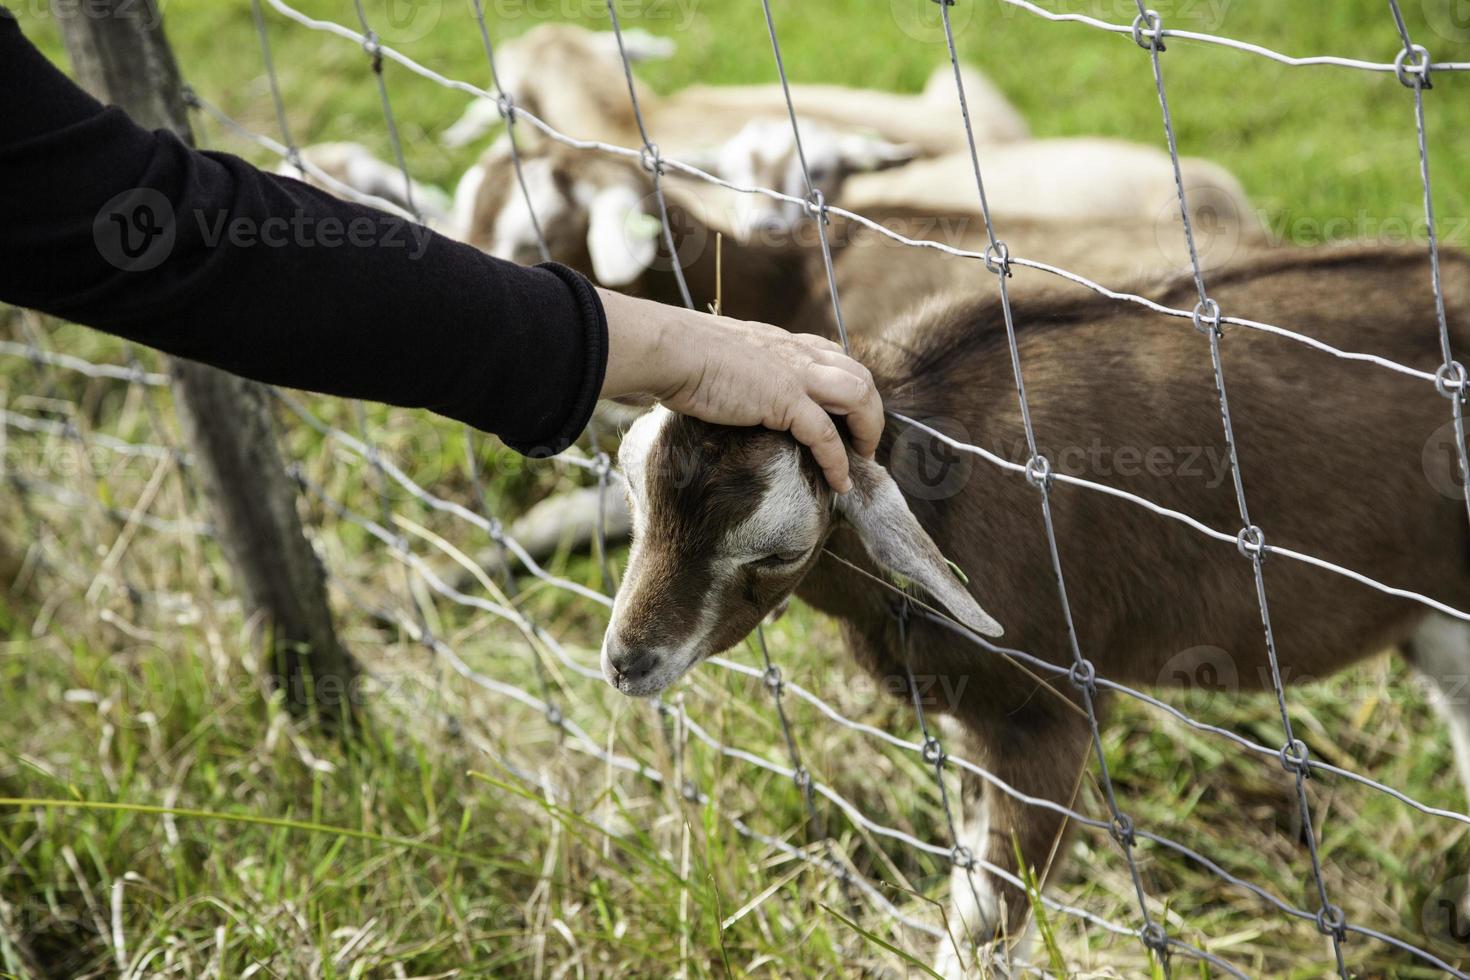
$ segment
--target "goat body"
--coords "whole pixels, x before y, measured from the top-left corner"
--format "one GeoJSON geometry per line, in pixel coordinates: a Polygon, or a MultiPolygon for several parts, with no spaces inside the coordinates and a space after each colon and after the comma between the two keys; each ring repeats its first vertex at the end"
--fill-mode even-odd
{"type": "MultiPolygon", "coordinates": [[[[991,210],[996,216],[1054,220],[1085,218],[1178,222],[1177,184],[1170,155],[1162,150],[1114,139],[1075,137],[1028,141],[985,148],[979,157],[991,210]]],[[[955,212],[978,211],[979,203],[969,151],[914,161],[899,169],[847,176],[837,200],[843,207],[860,212],[869,208],[901,205],[923,210],[955,212]]],[[[1254,230],[1261,224],[1239,182],[1225,169],[1209,161],[1185,157],[1179,163],[1192,214],[1212,222],[1228,223],[1254,230]]]]}
{"type": "MultiPolygon", "coordinates": [[[[634,545],[603,651],[608,678],[629,693],[655,693],[695,662],[729,647],[791,592],[838,619],[855,658],[890,688],[908,692],[914,677],[930,712],[948,715],[961,734],[953,748],[1022,794],[1070,807],[1092,745],[1089,725],[1066,671],[1073,662],[1037,492],[1028,480],[895,420],[886,430],[876,464],[854,458],[855,490],[835,503],[810,458],[771,432],[725,429],[665,414],[635,424],[622,450],[634,512],[634,545]],[[881,579],[889,569],[917,584],[962,627],[919,609],[901,642],[896,595],[881,579]],[[1056,665],[1058,674],[1027,667],[965,634],[994,632],[1002,625],[1006,644],[1056,665]],[[962,589],[940,559],[940,551],[968,575],[962,589]]],[[[1318,557],[1462,609],[1470,608],[1470,536],[1446,401],[1428,383],[1375,365],[1338,359],[1269,332],[1226,326],[1220,345],[1246,498],[1267,543],[1318,557]]],[[[1207,337],[1184,321],[1098,297],[1080,300],[1035,293],[1018,280],[1012,291],[1019,355],[1039,451],[1054,469],[1131,492],[1233,536],[1241,527],[1207,337]]],[[[1101,677],[1133,686],[1196,684],[1210,666],[1224,692],[1272,687],[1252,564],[1234,547],[1117,497],[1056,482],[1049,499],[1078,649],[1101,677]]],[[[1441,363],[1434,305],[1423,251],[1347,248],[1277,252],[1210,275],[1210,294],[1226,313],[1286,325],[1339,348],[1376,353],[1428,372],[1441,363]]],[[[887,333],[855,343],[891,409],[1019,464],[1029,459],[1001,307],[992,297],[928,300],[887,333]]],[[[1397,643],[1448,693],[1447,680],[1470,671],[1470,627],[1307,563],[1271,553],[1262,567],[1282,680],[1314,680],[1397,643]]],[[[1029,805],[966,772],[963,844],[979,858],[1014,874],[1016,840],[1025,863],[1045,876],[1059,854],[1066,821],[1053,810],[1029,805]]],[[[980,871],[974,889],[958,868],[952,888],[955,916],[978,940],[1022,935],[1029,905],[1020,891],[980,871]]],[[[1447,254],[1443,281],[1452,324],[1470,321],[1470,261],[1447,254]]],[[[1194,305],[1194,284],[1184,279],[1156,295],[1175,308],[1194,305]]],[[[1459,742],[1470,732],[1470,708],[1447,708],[1459,742]]],[[[1454,344],[1465,350],[1470,332],[1457,327],[1454,344]]]]}

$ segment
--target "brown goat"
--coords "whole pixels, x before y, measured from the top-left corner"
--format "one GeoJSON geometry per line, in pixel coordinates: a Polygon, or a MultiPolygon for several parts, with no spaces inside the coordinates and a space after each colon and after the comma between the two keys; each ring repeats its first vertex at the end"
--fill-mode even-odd
{"type": "MultiPolygon", "coordinates": [[[[1073,664],[1036,489],[1023,477],[892,421],[874,462],[853,458],[855,490],[835,501],[809,456],[782,434],[715,426],[658,410],[633,425],[620,450],[634,517],[634,543],[603,646],[603,673],[625,694],[652,696],[700,661],[735,644],[791,593],[838,620],[851,653],[889,689],[925,677],[931,711],[948,715],[963,737],[950,751],[979,763],[1019,792],[1069,806],[1091,751],[1090,728],[1066,674],[1038,676],[924,615],[912,616],[907,647],[900,642],[894,590],[880,581],[890,571],[918,586],[923,599],[981,634],[1004,628],[1005,644],[1066,668],[1073,664]],[[950,571],[946,557],[968,574],[967,586],[950,571]]],[[[1247,500],[1267,543],[1305,552],[1462,609],[1470,609],[1470,536],[1453,453],[1425,451],[1443,438],[1450,407],[1429,383],[1370,364],[1341,360],[1268,332],[1225,326],[1222,355],[1247,500]]],[[[1025,287],[1019,274],[1013,294],[1020,358],[1039,447],[1055,468],[1137,494],[1233,535],[1240,529],[1207,338],[1188,322],[1102,298],[1060,300],[1025,287]]],[[[1233,668],[1242,690],[1272,686],[1251,564],[1233,547],[1119,498],[1054,482],[1051,503],[1078,645],[1099,676],[1134,686],[1178,684],[1199,647],[1233,668]]],[[[1214,272],[1208,286],[1225,313],[1291,327],[1340,348],[1376,353],[1432,373],[1440,363],[1435,311],[1423,251],[1356,248],[1281,253],[1214,272]]],[[[928,300],[890,330],[853,348],[875,377],[887,407],[1020,464],[1028,459],[1002,314],[994,298],[928,300]]],[[[1470,625],[1307,564],[1272,555],[1263,568],[1282,673],[1287,683],[1318,678],[1395,644],[1438,686],[1458,745],[1470,744],[1470,706],[1450,680],[1470,674],[1470,625]]],[[[1027,805],[966,773],[962,841],[979,858],[1014,873],[1014,838],[1027,865],[1046,875],[1066,828],[1058,813],[1027,805]]],[[[1020,892],[979,872],[979,904],[959,869],[951,889],[957,916],[978,943],[1023,935],[1028,906],[1020,892]]],[[[1470,348],[1470,261],[1445,256],[1445,293],[1458,350],[1470,348]]],[[[1177,282],[1160,297],[1178,309],[1194,306],[1193,283],[1177,282]]],[[[956,973],[965,966],[951,954],[943,968],[956,973]]]]}

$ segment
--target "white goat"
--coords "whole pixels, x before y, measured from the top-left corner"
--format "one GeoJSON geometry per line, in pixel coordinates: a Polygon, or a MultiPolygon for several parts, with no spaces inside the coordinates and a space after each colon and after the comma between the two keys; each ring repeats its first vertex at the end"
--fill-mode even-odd
{"type": "MultiPolygon", "coordinates": [[[[990,206],[996,215],[1061,220],[1078,218],[1178,221],[1178,203],[1172,160],[1164,150],[1114,139],[1073,137],[1026,141],[989,147],[980,152],[980,163],[990,206]]],[[[894,171],[877,174],[854,174],[846,179],[836,199],[845,207],[860,212],[867,208],[903,205],[920,209],[963,211],[980,208],[969,152],[919,160],[894,171]]],[[[1238,180],[1221,166],[1198,158],[1182,158],[1181,171],[1194,213],[1210,212],[1210,220],[1259,230],[1261,224],[1238,180]]]]}
{"type": "MultiPolygon", "coordinates": [[[[563,24],[546,24],[502,45],[496,58],[502,87],[515,101],[553,127],[574,137],[637,147],[641,141],[614,35],[563,24]]],[[[925,155],[956,151],[965,147],[950,65],[935,70],[922,95],[909,95],[831,85],[793,85],[791,91],[799,118],[841,128],[875,132],[886,140],[914,145],[925,155]]],[[[693,86],[662,97],[634,78],[640,106],[652,137],[669,156],[720,144],[753,118],[787,118],[787,105],[780,85],[693,86]]],[[[973,67],[963,66],[966,92],[979,141],[988,143],[1027,138],[1029,131],[1023,119],[993,84],[973,67]]],[[[442,137],[452,146],[466,145],[487,132],[500,118],[494,102],[478,99],[442,137]]],[[[637,31],[623,32],[630,63],[670,56],[674,42],[637,31]]]]}
{"type": "MultiPolygon", "coordinates": [[[[846,174],[896,165],[919,156],[956,151],[965,146],[951,68],[937,69],[922,95],[908,95],[827,85],[794,86],[792,92],[802,126],[804,148],[814,185],[831,199],[846,174]]],[[[661,153],[744,186],[766,186],[805,199],[808,190],[796,160],[784,93],[779,85],[690,87],[667,97],[657,95],[635,81],[644,120],[661,153]]],[[[642,146],[642,138],[630,102],[614,36],[565,25],[543,25],[504,46],[499,59],[501,84],[517,103],[567,135],[632,147],[642,146]]],[[[993,85],[969,66],[962,69],[979,139],[986,142],[1022,139],[1028,134],[1024,122],[993,85]]],[[[758,224],[794,221],[800,208],[742,195],[730,209],[740,213],[728,229],[741,237],[758,224]]],[[[499,119],[495,104],[480,99],[444,135],[445,142],[458,147],[476,139],[499,119]]],[[[623,34],[630,61],[667,56],[672,42],[632,31],[623,34]]]]}

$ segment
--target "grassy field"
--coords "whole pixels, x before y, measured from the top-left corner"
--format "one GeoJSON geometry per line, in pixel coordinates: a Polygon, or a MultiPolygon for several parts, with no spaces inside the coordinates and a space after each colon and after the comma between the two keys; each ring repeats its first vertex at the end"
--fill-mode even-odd
{"type": "MultiPolygon", "coordinates": [[[[732,817],[804,851],[823,853],[791,781],[728,758],[566,666],[497,618],[439,600],[362,529],[309,500],[305,512],[330,569],[346,641],[373,670],[372,734],[347,747],[299,728],[263,687],[218,549],[206,538],[117,519],[96,505],[172,520],[205,519],[187,474],[165,458],[123,457],[11,432],[4,459],[10,472],[66,486],[87,506],[60,506],[38,493],[0,494],[0,628],[5,634],[0,730],[0,968],[58,976],[378,977],[503,975],[549,977],[922,975],[894,946],[927,960],[932,942],[849,900],[827,875],[735,830],[732,817]],[[477,672],[553,698],[599,745],[661,772],[662,784],[600,764],[532,709],[467,682],[377,609],[411,610],[477,672]],[[681,798],[686,781],[709,795],[707,805],[681,798]]],[[[1280,237],[1300,241],[1416,235],[1423,220],[1410,94],[1391,76],[1286,65],[1180,40],[1163,57],[1182,151],[1217,160],[1238,175],[1280,237]]],[[[1104,732],[1109,768],[1136,824],[1163,832],[1295,905],[1316,907],[1290,783],[1280,767],[1127,701],[1104,732]]],[[[1044,20],[988,0],[963,0],[954,10],[963,54],[991,74],[1041,135],[1101,133],[1158,145],[1163,136],[1147,58],[1126,38],[1044,20]]],[[[1330,895],[1354,921],[1454,957],[1466,950],[1429,933],[1423,915],[1470,866],[1466,826],[1429,817],[1352,783],[1322,779],[1310,789],[1330,895]]],[[[1437,807],[1463,808],[1447,738],[1403,668],[1387,657],[1293,695],[1294,720],[1318,757],[1381,780],[1437,807]]],[[[772,2],[791,78],[915,91],[944,56],[928,0],[772,2]]],[[[1312,923],[1287,919],[1204,870],[1146,845],[1138,853],[1147,891],[1172,932],[1256,976],[1315,978],[1329,973],[1328,947],[1312,923]]],[[[1386,3],[1171,0],[1158,6],[1166,25],[1228,35],[1288,52],[1391,60],[1399,45],[1386,3]]],[[[948,836],[934,781],[917,756],[881,748],[788,698],[795,737],[811,772],[884,824],[942,844],[948,836]]],[[[361,49],[266,14],[297,140],[353,139],[389,151],[378,96],[361,49]]],[[[643,73],[658,88],[775,78],[758,2],[631,0],[618,6],[624,23],[677,38],[678,56],[643,73]]],[[[205,97],[254,130],[277,134],[248,2],[169,0],[164,14],[186,78],[205,97]]],[[[176,445],[166,393],[0,360],[4,406],[136,442],[176,445]]],[[[860,721],[916,738],[913,718],[855,675],[826,620],[798,607],[767,634],[785,674],[860,721]]],[[[818,799],[833,850],[911,916],[939,925],[946,862],[873,835],[818,799]]],[[[709,733],[781,764],[787,753],[769,696],[758,680],[707,668],[678,687],[678,703],[709,733]]],[[[417,413],[368,408],[363,423],[390,456],[437,495],[472,504],[460,430],[417,413]]],[[[1470,79],[1440,77],[1426,99],[1441,228],[1448,240],[1470,245],[1470,187],[1458,171],[1470,154],[1470,79]]],[[[387,81],[413,172],[449,186],[474,154],[442,150],[436,136],[463,110],[462,98],[390,66],[387,81]]],[[[467,1],[430,0],[384,37],[441,73],[480,82],[489,76],[467,1]]],[[[1079,834],[1056,896],[1130,928],[1139,922],[1126,867],[1106,835],[1079,834]]],[[[302,425],[290,426],[286,448],[310,480],[375,520],[382,504],[372,467],[302,425]]],[[[595,665],[602,612],[524,576],[513,601],[584,665],[595,665]]],[[[561,463],[526,465],[489,442],[479,446],[493,512],[505,516],[588,475],[561,463]]],[[[1153,969],[1138,942],[1052,918],[1068,975],[1138,977],[1153,969]]],[[[1162,696],[1191,714],[1271,746],[1281,741],[1272,699],[1174,691],[1162,696]]],[[[445,561],[435,537],[475,554],[485,537],[388,485],[385,499],[416,553],[445,561]]],[[[1411,29],[1439,60],[1470,60],[1470,32],[1451,0],[1406,3],[1411,29]]],[[[109,362],[128,356],[116,342],[9,310],[0,333],[109,362]]],[[[497,38],[554,15],[604,26],[599,2],[488,2],[497,38]]],[[[1357,937],[1347,944],[1348,961],[1361,977],[1434,976],[1409,955],[1357,937]]],[[[201,143],[268,162],[258,149],[200,118],[201,143]]],[[[553,570],[593,588],[605,587],[597,561],[563,554],[553,570]]],[[[53,25],[35,6],[18,11],[29,34],[62,61],[53,25]]],[[[1046,4],[1127,23],[1132,5],[1116,0],[1046,4]]],[[[315,398],[311,407],[349,432],[360,426],[351,405],[315,398]]],[[[308,13],[352,24],[351,3],[302,0],[308,13]]],[[[1106,813],[1090,783],[1080,806],[1106,813]]]]}

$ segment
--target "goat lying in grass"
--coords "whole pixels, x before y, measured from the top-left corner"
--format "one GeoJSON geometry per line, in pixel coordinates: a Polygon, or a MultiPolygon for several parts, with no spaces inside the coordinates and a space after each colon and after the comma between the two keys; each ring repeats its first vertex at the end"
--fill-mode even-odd
{"type": "MultiPolygon", "coordinates": [[[[517,184],[508,143],[499,143],[456,190],[454,224],[464,228],[465,240],[499,257],[527,263],[541,260],[535,229],[539,224],[552,257],[591,276],[603,286],[671,303],[682,303],[648,175],[630,162],[548,143],[521,154],[526,193],[517,184]]],[[[1147,279],[1188,266],[1183,237],[1170,221],[1119,220],[1106,209],[1115,198],[1142,194],[1128,173],[1109,170],[1106,180],[1088,186],[1094,206],[1111,220],[1098,220],[1084,207],[1065,222],[1009,218],[998,228],[1014,255],[1039,259],[1110,285],[1147,279]]],[[[827,233],[848,329],[855,334],[873,332],[891,322],[921,297],[955,290],[994,290],[994,280],[978,261],[905,245],[834,215],[827,233]]],[[[835,336],[835,323],[820,245],[812,220],[790,230],[774,229],[747,242],[723,241],[723,311],[730,316],[774,323],[795,331],[835,336]]],[[[676,254],[696,306],[703,309],[716,298],[716,230],[730,222],[717,211],[726,198],[707,199],[702,181],[664,180],[676,254]]],[[[868,209],[864,215],[908,237],[935,240],[979,253],[988,244],[983,223],[973,211],[946,212],[891,205],[868,209]]],[[[1223,220],[1209,237],[1200,229],[1202,259],[1208,267],[1245,252],[1266,247],[1254,225],[1223,220]]],[[[1057,277],[1040,276],[1039,289],[1076,290],[1057,277]]],[[[1154,188],[1157,175],[1145,174],[1142,179],[1154,188]]]]}
{"type": "MultiPolygon", "coordinates": [[[[1088,722],[1068,677],[1037,672],[962,633],[989,635],[1065,669],[1073,664],[1035,488],[1024,477],[950,448],[898,421],[890,423],[875,461],[853,458],[854,491],[835,500],[810,457],[784,434],[713,426],[659,409],[636,422],[620,447],[634,523],[632,551],[604,640],[602,666],[609,683],[630,696],[656,695],[701,660],[732,647],[792,593],[837,619],[853,656],[891,691],[923,678],[929,711],[948,715],[961,734],[947,749],[983,766],[1019,793],[1071,807],[1092,748],[1088,722]],[[959,630],[918,609],[900,642],[897,591],[882,580],[899,575],[959,630]]],[[[1470,609],[1470,536],[1453,453],[1425,453],[1449,423],[1448,403],[1428,383],[1369,364],[1345,361],[1266,332],[1227,326],[1221,344],[1246,496],[1267,543],[1304,552],[1463,609],[1470,609]]],[[[1232,480],[1222,467],[1185,468],[1184,457],[1227,461],[1208,341],[1187,322],[1105,299],[1035,299],[1018,287],[1014,295],[1020,357],[1039,446],[1057,471],[1090,477],[1173,508],[1234,536],[1240,524],[1232,480]]],[[[1101,677],[1134,686],[1178,683],[1180,658],[1205,647],[1228,657],[1243,689],[1271,687],[1252,565],[1234,548],[1122,499],[1054,483],[1051,501],[1078,645],[1101,677]]],[[[1210,290],[1226,313],[1287,325],[1337,347],[1381,354],[1428,372],[1441,364],[1427,264],[1420,251],[1355,248],[1279,254],[1211,275],[1210,290]]],[[[889,331],[854,345],[891,409],[1022,464],[1028,459],[1001,310],[992,298],[936,296],[889,331]]],[[[1457,686],[1470,670],[1470,625],[1304,563],[1271,554],[1264,573],[1283,678],[1319,678],[1395,644],[1438,689],[1458,751],[1470,744],[1470,706],[1457,686]]],[[[1045,881],[1064,849],[1065,819],[965,772],[961,845],[989,864],[1015,874],[1017,855],[1045,881]]],[[[956,923],[994,959],[1025,933],[1029,905],[1020,891],[980,869],[973,891],[958,867],[950,889],[956,923]]],[[[1454,254],[1445,258],[1445,292],[1458,350],[1470,344],[1470,261],[1454,254]]],[[[1160,297],[1174,308],[1194,305],[1193,284],[1181,282],[1160,297]]],[[[958,975],[966,966],[953,952],[941,956],[943,970],[958,975]]]]}
{"type": "MultiPolygon", "coordinates": [[[[615,35],[566,24],[543,24],[502,45],[497,55],[501,85],[516,103],[566,135],[636,148],[642,144],[615,35]]],[[[922,94],[915,95],[824,84],[795,84],[790,89],[800,119],[846,130],[872,133],[890,142],[911,144],[923,156],[958,151],[965,148],[951,66],[945,64],[934,70],[922,94]]],[[[652,138],[669,155],[717,146],[754,118],[787,120],[786,97],[780,85],[691,86],[666,96],[656,93],[634,78],[640,108],[652,138]]],[[[992,83],[970,65],[962,68],[977,139],[984,143],[1024,139],[1029,133],[1024,120],[992,83]]],[[[500,121],[496,104],[479,98],[443,136],[450,146],[468,146],[500,121]]],[[[674,41],[632,29],[622,34],[630,63],[667,58],[674,53],[674,41]]]]}
{"type": "MultiPolygon", "coordinates": [[[[847,175],[895,166],[916,158],[963,151],[965,144],[950,65],[936,69],[923,93],[915,95],[828,85],[794,85],[791,94],[802,123],[808,169],[814,183],[831,200],[847,175]]],[[[647,133],[663,154],[744,186],[764,186],[805,198],[808,190],[795,158],[785,93],[779,85],[692,86],[663,97],[634,80],[647,133]]],[[[632,107],[615,36],[560,23],[540,26],[503,46],[499,59],[501,84],[518,105],[569,136],[637,148],[644,139],[632,107]]],[[[1027,126],[994,85],[974,68],[961,68],[979,140],[986,143],[1025,139],[1027,126]]],[[[778,207],[768,199],[736,194],[731,208],[733,223],[722,229],[742,239],[755,226],[779,220],[788,225],[799,219],[801,211],[778,207]]],[[[472,143],[499,121],[496,103],[480,98],[445,132],[444,141],[453,147],[472,143]]],[[[629,30],[623,35],[630,62],[669,57],[674,50],[671,40],[629,30]]]]}

